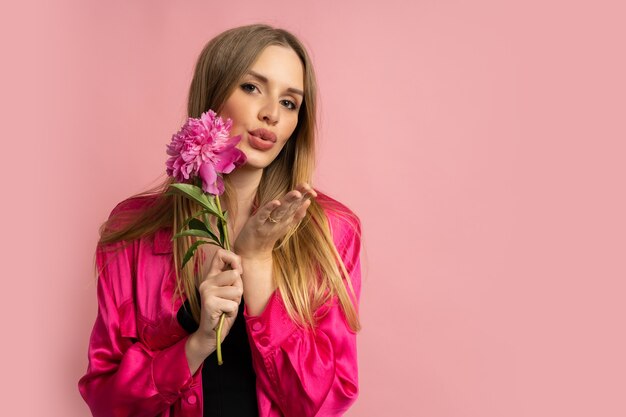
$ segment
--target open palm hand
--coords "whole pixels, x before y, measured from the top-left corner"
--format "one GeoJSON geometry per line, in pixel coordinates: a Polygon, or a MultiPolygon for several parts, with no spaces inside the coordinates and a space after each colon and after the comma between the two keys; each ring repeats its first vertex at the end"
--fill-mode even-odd
{"type": "Polygon", "coordinates": [[[306,211],[310,204],[310,197],[317,197],[317,194],[310,185],[305,183],[297,185],[295,189],[290,191],[278,200],[273,200],[258,209],[254,215],[249,218],[241,230],[233,246],[234,252],[243,258],[271,258],[272,251],[278,239],[286,235],[288,231],[305,217],[306,211]]]}

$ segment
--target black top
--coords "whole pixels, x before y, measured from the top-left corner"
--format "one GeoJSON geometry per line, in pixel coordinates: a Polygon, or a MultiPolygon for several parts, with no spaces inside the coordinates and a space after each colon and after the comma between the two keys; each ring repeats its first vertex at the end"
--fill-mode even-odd
{"type": "MultiPolygon", "coordinates": [[[[242,297],[237,317],[227,336],[221,346],[223,365],[217,365],[217,351],[213,352],[210,356],[205,359],[202,371],[203,397],[203,417],[258,417],[258,410],[255,383],[257,379],[252,366],[252,357],[243,313],[244,307],[244,302],[242,297]]],[[[181,307],[177,313],[177,318],[182,327],[189,333],[195,332],[199,327],[191,315],[188,299],[181,307]]],[[[200,296],[198,291],[198,300],[200,296]]]]}

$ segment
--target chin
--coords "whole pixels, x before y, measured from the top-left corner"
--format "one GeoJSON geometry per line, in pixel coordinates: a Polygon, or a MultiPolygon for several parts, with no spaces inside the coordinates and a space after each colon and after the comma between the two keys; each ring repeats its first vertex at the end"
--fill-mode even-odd
{"type": "Polygon", "coordinates": [[[266,158],[257,158],[256,155],[244,151],[247,157],[246,163],[239,168],[239,169],[243,168],[248,169],[263,169],[268,166],[271,161],[267,161],[266,158]]]}

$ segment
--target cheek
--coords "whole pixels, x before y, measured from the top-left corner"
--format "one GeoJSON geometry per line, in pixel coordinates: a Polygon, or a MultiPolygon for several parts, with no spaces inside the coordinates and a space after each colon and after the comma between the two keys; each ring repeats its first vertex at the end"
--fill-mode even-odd
{"type": "Polygon", "coordinates": [[[298,119],[295,115],[292,121],[291,119],[289,123],[285,125],[284,135],[283,136],[286,142],[290,137],[291,137],[296,128],[298,123],[298,119]]]}
{"type": "Polygon", "coordinates": [[[241,122],[241,117],[237,111],[230,110],[228,109],[224,109],[222,118],[226,122],[229,118],[232,122],[231,131],[231,135],[234,135],[242,133],[241,122]]]}
{"type": "Polygon", "coordinates": [[[224,104],[221,113],[220,111],[220,116],[225,120],[229,117],[235,125],[240,118],[241,118],[240,114],[242,106],[241,99],[238,94],[238,92],[234,92],[228,99],[224,104]]]}
{"type": "Polygon", "coordinates": [[[225,120],[228,118],[232,119],[236,118],[236,112],[232,111],[237,107],[232,106],[229,102],[223,106],[222,112],[221,110],[220,116],[225,120]]]}

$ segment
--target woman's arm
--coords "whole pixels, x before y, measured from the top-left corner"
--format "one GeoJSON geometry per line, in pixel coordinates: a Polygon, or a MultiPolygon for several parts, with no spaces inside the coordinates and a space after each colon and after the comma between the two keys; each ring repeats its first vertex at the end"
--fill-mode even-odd
{"type": "Polygon", "coordinates": [[[162,350],[153,350],[137,339],[137,335],[132,292],[132,278],[133,244],[117,252],[105,252],[99,248],[96,255],[96,262],[99,273],[97,289],[98,301],[98,313],[91,335],[88,352],[89,364],[87,372],[78,383],[79,391],[95,416],[156,416],[164,411],[180,398],[189,388],[193,381],[198,382],[201,377],[201,372],[191,375],[185,349],[188,336],[173,345],[162,350]]]}
{"type": "MultiPolygon", "coordinates": [[[[298,328],[290,319],[278,291],[273,291],[260,315],[252,315],[248,308],[248,301],[244,292],[245,307],[244,315],[251,344],[253,363],[262,392],[285,417],[320,416],[340,416],[354,403],[358,395],[358,374],[356,344],[356,334],[350,330],[335,296],[330,304],[317,311],[316,315],[326,314],[320,321],[315,333],[298,328]]],[[[345,264],[358,300],[360,296],[360,240],[355,230],[347,226],[343,228],[338,250],[345,264]]],[[[244,282],[265,279],[256,273],[271,274],[271,269],[262,269],[247,273],[244,262],[244,282]]]]}

